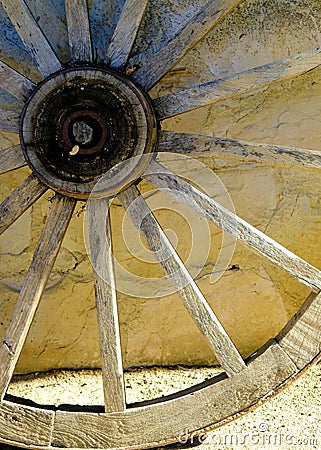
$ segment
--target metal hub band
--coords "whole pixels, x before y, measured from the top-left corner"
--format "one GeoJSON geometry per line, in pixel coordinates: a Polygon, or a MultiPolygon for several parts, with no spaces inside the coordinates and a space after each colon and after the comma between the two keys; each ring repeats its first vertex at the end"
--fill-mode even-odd
{"type": "Polygon", "coordinates": [[[149,159],[145,156],[152,152],[156,139],[156,119],[150,102],[146,95],[126,77],[113,70],[87,67],[65,70],[57,73],[43,81],[34,91],[27,102],[22,114],[20,137],[24,153],[30,167],[43,181],[53,189],[64,194],[78,198],[87,198],[98,180],[102,175],[121,163],[121,169],[116,171],[117,177],[105,187],[104,195],[113,195],[136,179],[141,175],[149,159]],[[123,163],[128,160],[128,165],[123,163]]]}

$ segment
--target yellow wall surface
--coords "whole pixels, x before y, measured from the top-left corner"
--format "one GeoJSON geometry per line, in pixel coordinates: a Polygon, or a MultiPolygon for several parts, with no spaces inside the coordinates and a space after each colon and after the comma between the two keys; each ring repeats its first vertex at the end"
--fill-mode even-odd
{"type": "MultiPolygon", "coordinates": [[[[278,332],[298,309],[310,292],[306,287],[241,243],[236,243],[213,225],[206,225],[196,214],[153,190],[146,182],[141,188],[161,224],[189,269],[195,272],[198,285],[243,356],[248,356],[278,332]],[[218,277],[217,260],[221,247],[226,271],[218,277]]],[[[215,364],[215,357],[185,308],[178,293],[162,296],[169,287],[158,280],[164,276],[159,266],[154,263],[139,236],[124,217],[124,211],[116,199],[111,207],[114,255],[119,265],[138,277],[139,281],[127,274],[120,274],[118,303],[124,366],[192,364],[215,364]]],[[[259,0],[245,0],[180,61],[171,70],[151,92],[152,97],[227,76],[320,46],[321,39],[321,5],[319,1],[259,0]]],[[[321,223],[320,172],[292,168],[280,168],[203,156],[198,158],[199,166],[192,160],[174,156],[171,167],[178,165],[185,178],[192,180],[196,172],[200,174],[200,186],[211,186],[215,196],[215,183],[222,182],[226,189],[218,194],[219,199],[232,205],[239,216],[315,266],[321,268],[320,256],[321,252],[320,229],[321,223]]],[[[79,202],[45,292],[38,309],[17,367],[20,373],[64,367],[100,367],[92,268],[83,242],[84,204],[79,202]]],[[[162,122],[163,129],[248,141],[320,150],[321,94],[321,70],[317,68],[299,77],[236,96],[162,122]]],[[[1,236],[0,335],[4,332],[44,223],[53,193],[49,192],[1,236]]],[[[152,43],[145,37],[152,32],[146,20],[136,46],[151,47],[141,58],[134,56],[140,63],[167,38],[175,21],[184,23],[191,13],[187,7],[200,8],[205,2],[184,2],[164,0],[160,9],[154,1],[148,11],[148,17],[154,25],[152,43]]],[[[3,198],[24,179],[30,169],[22,168],[1,177],[1,194],[3,198]]],[[[4,149],[19,141],[15,134],[1,132],[0,146],[4,149]]]]}

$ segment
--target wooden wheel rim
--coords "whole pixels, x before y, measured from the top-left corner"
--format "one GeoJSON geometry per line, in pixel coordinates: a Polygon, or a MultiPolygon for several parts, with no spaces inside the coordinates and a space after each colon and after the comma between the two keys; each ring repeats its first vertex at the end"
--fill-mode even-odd
{"type": "MultiPolygon", "coordinates": [[[[173,396],[126,408],[123,398],[113,403],[112,410],[82,411],[68,411],[61,408],[42,408],[37,405],[27,405],[4,396],[24,339],[17,344],[11,339],[14,329],[10,328],[2,343],[3,373],[1,385],[0,440],[27,448],[144,448],[174,442],[189,435],[220,424],[271,395],[300,373],[319,357],[321,336],[320,324],[321,310],[320,298],[321,277],[318,270],[300,260],[294,268],[289,265],[286,269],[314,291],[309,297],[297,315],[288,324],[283,331],[246,362],[239,358],[232,344],[227,353],[236,360],[231,365],[222,358],[230,377],[222,376],[173,396]],[[20,435],[22,429],[29,433],[20,435]]],[[[32,270],[28,273],[18,306],[28,298],[38,299],[30,304],[34,313],[75,206],[74,198],[86,198],[92,185],[81,190],[78,183],[72,186],[58,185],[43,175],[36,169],[37,177],[31,175],[15,194],[2,204],[2,232],[47,189],[38,179],[39,178],[59,193],[55,198],[55,206],[59,212],[54,225],[46,227],[34,260],[40,264],[45,248],[45,238],[50,241],[49,265],[35,290],[30,285],[32,270]],[[16,205],[19,196],[19,210],[9,213],[7,205],[16,205]]],[[[241,1],[226,1],[217,16],[217,2],[210,2],[199,15],[193,18],[196,24],[202,23],[201,30],[191,22],[144,67],[133,73],[132,79],[147,92],[176,60],[194,45],[207,31],[203,18],[211,18],[209,26],[214,26],[241,1]],[[164,54],[169,58],[156,67],[154,62],[164,54]],[[196,30],[196,42],[192,37],[196,30]]],[[[42,75],[50,79],[81,70],[88,72],[95,69],[73,69],[65,71],[46,40],[23,0],[11,1],[0,0],[25,45],[33,56],[42,75]],[[26,33],[18,22],[23,17],[26,33]],[[39,48],[34,48],[36,38],[40,40],[39,48]]],[[[86,1],[80,1],[76,12],[73,2],[66,0],[67,18],[72,59],[72,64],[76,67],[78,63],[93,65],[93,55],[86,1]]],[[[156,99],[154,105],[157,120],[162,120],[197,106],[206,104],[214,99],[213,84],[199,85],[195,90],[186,90],[156,99]],[[191,102],[184,106],[186,99],[191,102]]],[[[311,70],[320,64],[320,51],[318,49],[273,64],[278,75],[272,75],[269,67],[257,68],[253,87],[263,86],[272,79],[279,80],[311,70]]],[[[128,0],[108,51],[108,63],[111,68],[125,69],[133,42],[119,38],[133,6],[133,2],[128,0]]],[[[235,154],[241,146],[245,157],[257,158],[250,145],[199,138],[196,144],[190,136],[183,136],[188,152],[193,150],[197,143],[206,146],[220,146],[235,154]]],[[[145,117],[144,130],[151,129],[138,153],[151,152],[155,139],[155,117],[152,109],[140,101],[141,115],[145,117]]],[[[261,146],[265,156],[273,160],[277,152],[283,154],[286,161],[300,163],[307,155],[303,150],[266,146],[261,146]]],[[[211,326],[217,326],[214,335],[224,339],[225,335],[211,314],[195,286],[190,282],[191,289],[188,294],[196,300],[193,305],[186,303],[190,309],[201,306],[211,326]]],[[[3,63],[1,70],[13,77],[23,95],[35,89],[34,84],[3,63]]],[[[161,179],[156,177],[157,165],[152,172],[140,170],[136,177],[142,175],[161,189],[164,184],[172,182],[171,174],[161,179]]],[[[17,132],[18,116],[1,111],[2,129],[17,132]]],[[[163,151],[175,145],[178,135],[161,132],[157,149],[163,151]]],[[[134,41],[147,4],[145,0],[135,3],[139,11],[130,30],[134,41]]],[[[110,296],[110,306],[115,308],[114,287],[108,288],[96,278],[97,297],[110,296]]],[[[24,164],[20,157],[11,158],[13,152],[8,150],[9,163],[1,162],[2,171],[14,169],[24,164]]],[[[139,193],[132,186],[118,196],[124,206],[139,193]]],[[[320,161],[320,154],[314,151],[303,164],[315,170],[320,161]]],[[[238,87],[236,76],[215,83],[215,89],[226,89],[225,85],[238,87]]],[[[33,316],[27,310],[22,333],[26,335],[33,316]]],[[[288,261],[298,261],[277,245],[277,250],[288,261]]],[[[251,234],[243,240],[263,252],[253,244],[258,234],[251,234]]],[[[148,224],[163,238],[150,213],[148,224]]],[[[208,206],[201,206],[207,215],[216,205],[208,200],[208,206]]],[[[231,224],[230,215],[221,210],[228,230],[231,224]]],[[[283,260],[273,256],[273,252],[264,255],[281,265],[283,260]]],[[[22,138],[28,130],[28,120],[23,119],[22,138]]],[[[118,394],[123,388],[118,378],[115,383],[118,394]]],[[[252,231],[243,221],[236,225],[252,231]]],[[[244,73],[243,79],[253,78],[253,73],[244,73]]],[[[25,150],[30,164],[35,170],[35,164],[25,150]]],[[[12,89],[2,80],[5,89],[12,89]]],[[[190,191],[200,198],[200,193],[190,191]]],[[[117,330],[115,326],[114,333],[117,340],[117,330]]],[[[215,351],[215,339],[211,337],[215,351]]],[[[119,355],[114,357],[119,364],[119,355]]],[[[182,193],[186,187],[182,184],[182,193]]],[[[127,187],[127,180],[122,187],[127,187]]]]}
{"type": "Polygon", "coordinates": [[[0,428],[4,442],[24,445],[28,448],[49,448],[49,438],[53,449],[60,446],[75,448],[144,448],[168,444],[186,439],[190,434],[195,435],[231,420],[241,412],[255,406],[262,398],[267,399],[281,389],[320,356],[320,345],[319,330],[311,329],[310,346],[294,347],[293,343],[308,341],[305,335],[306,324],[314,325],[316,317],[320,315],[321,303],[320,296],[313,296],[307,300],[299,314],[280,334],[277,338],[269,343],[259,351],[256,356],[248,361],[246,369],[232,378],[219,377],[180,394],[177,398],[162,399],[159,403],[150,402],[149,406],[134,407],[120,413],[84,412],[74,413],[64,409],[46,410],[32,406],[25,406],[6,400],[2,401],[0,428]],[[36,434],[17,442],[17,432],[21,429],[31,429],[32,426],[36,434]],[[136,431],[142,429],[150,430],[149,438],[136,431]],[[155,418],[161,415],[162,419],[155,424],[155,418]],[[10,422],[10,429],[6,428],[10,422]]]}

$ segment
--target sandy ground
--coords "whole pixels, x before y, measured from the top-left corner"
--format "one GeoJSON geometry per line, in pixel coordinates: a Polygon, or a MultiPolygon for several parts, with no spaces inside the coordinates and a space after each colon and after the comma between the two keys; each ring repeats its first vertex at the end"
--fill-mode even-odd
{"type": "MultiPolygon", "coordinates": [[[[290,449],[321,449],[321,364],[318,364],[305,373],[302,377],[281,393],[258,408],[233,422],[209,433],[205,436],[202,444],[198,445],[199,450],[217,449],[221,450],[248,449],[290,449]]],[[[16,377],[9,387],[9,393],[15,395],[28,398],[40,403],[51,403],[57,405],[61,403],[80,404],[103,404],[102,382],[99,371],[62,371],[34,376],[24,376],[16,377]]],[[[193,369],[181,367],[168,369],[161,368],[139,369],[131,370],[125,374],[127,400],[130,403],[171,393],[180,389],[197,383],[217,373],[217,369],[193,369]]],[[[166,446],[166,449],[191,448],[199,443],[195,438],[192,444],[166,446]]],[[[0,449],[14,448],[0,445],[0,449]]]]}

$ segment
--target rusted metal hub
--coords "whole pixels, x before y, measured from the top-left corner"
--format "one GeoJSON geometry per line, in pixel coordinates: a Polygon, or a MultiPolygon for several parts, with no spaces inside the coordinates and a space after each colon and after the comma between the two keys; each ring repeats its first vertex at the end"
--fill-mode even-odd
{"type": "Polygon", "coordinates": [[[106,69],[85,67],[65,70],[57,73],[43,81],[34,91],[28,100],[22,114],[20,137],[22,147],[30,167],[45,183],[58,192],[79,198],[87,198],[98,180],[102,175],[124,161],[128,161],[128,165],[122,164],[120,169],[115,171],[117,179],[105,187],[105,194],[113,195],[139,177],[148,163],[148,155],[153,151],[157,132],[156,119],[149,99],[133,82],[118,72],[106,69]]]}
{"type": "Polygon", "coordinates": [[[79,147],[77,153],[82,154],[91,154],[100,152],[108,143],[107,136],[108,138],[108,129],[106,125],[106,120],[100,115],[93,110],[82,109],[72,113],[67,117],[65,119],[62,125],[63,147],[65,151],[70,153],[74,147],[79,147]]]}

